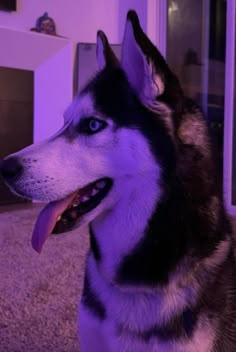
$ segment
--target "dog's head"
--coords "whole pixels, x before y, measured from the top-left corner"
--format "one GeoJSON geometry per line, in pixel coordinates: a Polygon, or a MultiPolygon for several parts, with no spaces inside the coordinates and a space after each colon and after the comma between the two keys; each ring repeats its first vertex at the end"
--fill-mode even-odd
{"type": "MultiPolygon", "coordinates": [[[[186,117],[186,124],[180,128],[180,117],[183,111],[182,103],[183,95],[178,81],[159,52],[142,31],[136,13],[130,10],[127,17],[122,49],[122,55],[120,63],[112,51],[105,34],[99,30],[97,37],[97,58],[99,71],[75,99],[66,111],[64,117],[64,126],[51,138],[43,142],[26,148],[2,161],[0,167],[2,176],[13,191],[25,197],[49,203],[38,218],[33,237],[33,245],[39,251],[50,232],[63,232],[73,228],[84,221],[89,222],[101,213],[110,209],[122,198],[121,188],[123,193],[140,179],[153,176],[157,185],[169,183],[176,168],[176,151],[179,137],[192,144],[203,143],[194,138],[194,132],[203,126],[196,118],[190,125],[186,117]],[[175,136],[179,130],[178,138],[175,136]]],[[[155,191],[157,200],[163,196],[160,191],[155,191]]]]}

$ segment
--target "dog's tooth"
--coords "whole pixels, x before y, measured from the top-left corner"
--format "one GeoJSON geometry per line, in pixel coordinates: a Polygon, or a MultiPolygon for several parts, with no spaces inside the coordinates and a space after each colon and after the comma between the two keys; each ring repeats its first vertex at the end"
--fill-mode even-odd
{"type": "Polygon", "coordinates": [[[96,183],[96,188],[99,189],[99,190],[104,188],[106,184],[106,182],[104,181],[100,181],[96,183]]]}
{"type": "Polygon", "coordinates": [[[91,194],[91,196],[95,196],[98,192],[98,190],[97,190],[94,188],[93,187],[91,194]]]}
{"type": "Polygon", "coordinates": [[[59,217],[58,215],[57,222],[60,221],[61,217],[61,214],[59,217]]]}
{"type": "Polygon", "coordinates": [[[80,203],[80,197],[78,194],[74,199],[71,207],[73,208],[78,206],[80,203]]]}
{"type": "Polygon", "coordinates": [[[81,197],[81,202],[85,202],[89,200],[91,198],[85,195],[81,197]]]}

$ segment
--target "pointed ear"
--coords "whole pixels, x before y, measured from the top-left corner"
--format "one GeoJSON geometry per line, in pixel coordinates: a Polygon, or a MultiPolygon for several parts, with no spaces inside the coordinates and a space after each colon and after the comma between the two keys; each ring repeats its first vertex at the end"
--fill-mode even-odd
{"type": "Polygon", "coordinates": [[[101,71],[103,69],[108,65],[117,65],[118,63],[118,61],[115,55],[110,46],[107,38],[103,31],[102,32],[101,30],[97,32],[97,43],[96,50],[98,67],[101,71]]]}
{"type": "Polygon", "coordinates": [[[147,41],[147,46],[155,47],[146,36],[141,27],[136,13],[132,10],[128,12],[122,46],[122,51],[121,64],[133,89],[136,91],[142,101],[149,102],[154,100],[163,93],[165,88],[163,79],[155,66],[153,59],[143,52],[143,48],[147,41]]]}

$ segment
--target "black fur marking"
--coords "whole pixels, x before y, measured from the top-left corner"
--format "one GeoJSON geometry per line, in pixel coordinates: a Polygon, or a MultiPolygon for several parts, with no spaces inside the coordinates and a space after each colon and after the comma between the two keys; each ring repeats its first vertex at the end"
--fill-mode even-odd
{"type": "Polygon", "coordinates": [[[201,214],[195,208],[193,200],[186,201],[183,196],[176,191],[176,195],[172,198],[158,206],[155,214],[149,222],[148,228],[145,236],[131,253],[125,257],[120,267],[117,277],[117,281],[121,284],[155,285],[168,283],[169,273],[173,271],[178,263],[184,256],[189,254],[191,256],[200,259],[210,255],[215,249],[220,240],[224,238],[225,234],[224,230],[227,229],[227,223],[222,223],[217,231],[213,228],[208,218],[208,214],[201,214]]]}
{"type": "Polygon", "coordinates": [[[190,309],[186,309],[183,313],[182,317],[183,319],[183,326],[187,336],[190,338],[193,334],[195,326],[196,326],[197,318],[195,313],[190,309]]]}
{"type": "Polygon", "coordinates": [[[161,327],[155,327],[152,329],[150,329],[142,334],[141,337],[146,341],[150,340],[153,337],[157,337],[162,340],[175,340],[181,338],[191,338],[193,334],[197,321],[197,319],[194,312],[193,312],[189,309],[185,310],[183,314],[175,318],[165,325],[161,327]]]}
{"type": "Polygon", "coordinates": [[[236,323],[236,301],[234,297],[236,290],[235,261],[233,252],[229,252],[228,256],[225,261],[207,281],[200,277],[199,280],[202,281],[202,288],[195,306],[188,308],[180,315],[174,317],[167,323],[162,326],[155,326],[145,331],[134,332],[125,326],[119,326],[119,334],[129,334],[148,343],[151,338],[157,338],[164,341],[170,340],[187,339],[191,339],[195,331],[199,319],[211,321],[213,325],[217,326],[215,346],[214,352],[218,352],[227,351],[231,352],[235,351],[236,337],[235,333],[236,323]],[[219,326],[217,322],[221,322],[219,326]]]}
{"type": "Polygon", "coordinates": [[[197,316],[194,312],[187,308],[182,314],[175,317],[167,323],[162,326],[154,326],[144,331],[135,332],[130,330],[124,326],[119,326],[118,334],[127,334],[131,335],[148,343],[150,339],[154,338],[158,338],[158,339],[163,341],[174,340],[180,339],[187,338],[191,339],[192,336],[197,323],[197,316]]]}
{"type": "Polygon", "coordinates": [[[206,312],[208,316],[217,327],[216,332],[216,338],[213,350],[215,352],[220,352],[224,351],[231,352],[235,352],[236,348],[236,333],[235,335],[236,327],[236,285],[235,262],[235,256],[231,248],[231,251],[226,262],[221,267],[217,274],[213,283],[212,284],[202,297],[201,301],[203,306],[202,310],[206,312]]]}
{"type": "MultiPolygon", "coordinates": [[[[172,111],[173,136],[170,136],[163,121],[164,117],[159,115],[158,111],[154,112],[144,106],[131,87],[123,70],[116,65],[109,65],[97,75],[82,92],[92,94],[96,110],[106,117],[113,118],[118,128],[123,127],[139,130],[147,140],[151,150],[162,170],[161,185],[164,195],[150,218],[143,238],[133,251],[123,259],[117,273],[116,282],[120,285],[140,286],[145,287],[162,286],[168,284],[170,276],[174,271],[183,258],[191,258],[192,262],[201,264],[201,260],[211,256],[221,241],[232,232],[223,204],[223,198],[216,182],[216,172],[212,160],[209,136],[203,136],[201,148],[197,145],[184,143],[178,133],[185,114],[196,117],[203,124],[203,118],[195,104],[189,99],[184,98],[182,91],[176,78],[171,72],[164,60],[139,27],[138,20],[132,12],[128,15],[134,27],[135,37],[145,56],[156,62],[157,72],[163,80],[165,87],[165,91],[157,100],[162,101],[168,105],[172,111]],[[216,208],[213,207],[216,199],[216,208]]],[[[120,334],[132,334],[137,337],[147,340],[154,336],[164,339],[177,339],[181,337],[191,338],[195,330],[197,321],[201,318],[210,321],[213,328],[220,322],[216,336],[220,336],[214,348],[214,352],[220,352],[224,350],[231,352],[235,351],[236,341],[235,335],[236,323],[236,285],[235,260],[232,256],[230,261],[222,263],[222,268],[217,268],[214,274],[201,272],[202,278],[197,277],[200,283],[199,301],[192,311],[185,311],[181,317],[175,318],[165,326],[151,329],[140,333],[130,331],[125,325],[119,327],[120,334]]],[[[187,266],[186,271],[192,268],[187,266]]]]}
{"type": "MultiPolygon", "coordinates": [[[[193,145],[184,144],[177,137],[174,143],[157,111],[150,111],[142,104],[130,86],[121,67],[108,66],[99,73],[92,82],[83,90],[92,94],[96,109],[103,115],[112,118],[118,127],[126,127],[139,130],[148,141],[152,152],[162,170],[161,178],[164,195],[161,203],[156,205],[156,209],[148,224],[145,236],[129,255],[125,257],[117,274],[117,283],[122,284],[138,284],[147,286],[167,283],[169,275],[184,256],[188,255],[199,260],[211,254],[230,228],[215,180],[215,170],[209,153],[205,155],[193,145]],[[207,205],[213,197],[219,199],[219,206],[218,223],[213,226],[207,209],[207,205]]],[[[203,123],[199,110],[192,101],[180,97],[182,109],[182,115],[188,112],[192,114],[196,113],[196,117],[203,123]]],[[[206,136],[206,147],[209,143],[206,136]]]]}
{"type": "Polygon", "coordinates": [[[86,272],[84,281],[84,285],[82,298],[82,302],[95,316],[101,320],[105,320],[106,318],[106,311],[105,307],[101,301],[97,296],[93,289],[89,279],[88,273],[86,272]]]}
{"type": "Polygon", "coordinates": [[[172,320],[167,324],[162,326],[163,327],[154,327],[154,328],[147,331],[142,335],[143,339],[146,341],[153,337],[157,337],[162,340],[175,340],[179,338],[190,338],[193,334],[197,321],[197,319],[194,312],[193,312],[189,309],[188,309],[183,312],[183,314],[177,317],[172,320]]]}
{"type": "Polygon", "coordinates": [[[176,151],[172,139],[169,134],[164,123],[161,118],[158,118],[156,113],[148,109],[141,103],[133,90],[130,86],[125,74],[121,68],[109,66],[98,74],[95,78],[85,89],[83,93],[87,92],[93,95],[96,110],[100,112],[103,116],[111,117],[115,122],[118,127],[127,127],[139,130],[146,138],[149,141],[150,147],[159,164],[161,164],[165,178],[169,178],[172,170],[175,166],[175,155],[176,151]]]}
{"type": "Polygon", "coordinates": [[[101,254],[99,246],[95,236],[94,232],[92,228],[92,227],[91,223],[89,226],[90,238],[90,244],[91,250],[97,262],[99,262],[101,259],[101,254]]]}
{"type": "Polygon", "coordinates": [[[159,99],[164,102],[171,106],[176,113],[175,119],[173,121],[178,123],[178,112],[181,108],[181,101],[183,94],[182,89],[176,76],[170,69],[167,63],[164,58],[151,41],[146,35],[142,29],[140,25],[138,17],[134,10],[128,12],[127,18],[131,21],[134,31],[135,39],[145,56],[150,60],[157,64],[155,66],[156,73],[160,75],[164,83],[165,87],[164,93],[162,95],[159,99]]]}
{"type": "Polygon", "coordinates": [[[97,32],[97,36],[98,38],[99,36],[103,43],[103,52],[105,60],[107,65],[110,64],[119,66],[118,65],[118,60],[112,50],[110,46],[106,36],[104,32],[100,30],[97,32]]]}

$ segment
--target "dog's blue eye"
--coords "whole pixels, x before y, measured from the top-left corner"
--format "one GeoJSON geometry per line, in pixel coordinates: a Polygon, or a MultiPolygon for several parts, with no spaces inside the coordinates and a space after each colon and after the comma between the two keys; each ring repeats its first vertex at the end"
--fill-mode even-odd
{"type": "Polygon", "coordinates": [[[103,122],[96,119],[91,119],[89,122],[89,130],[90,128],[91,132],[95,132],[99,130],[103,123],[101,123],[103,122]]]}
{"type": "Polygon", "coordinates": [[[96,118],[90,117],[92,118],[86,118],[81,120],[78,127],[78,132],[86,134],[93,134],[98,132],[105,128],[107,125],[108,124],[104,121],[96,118]]]}

